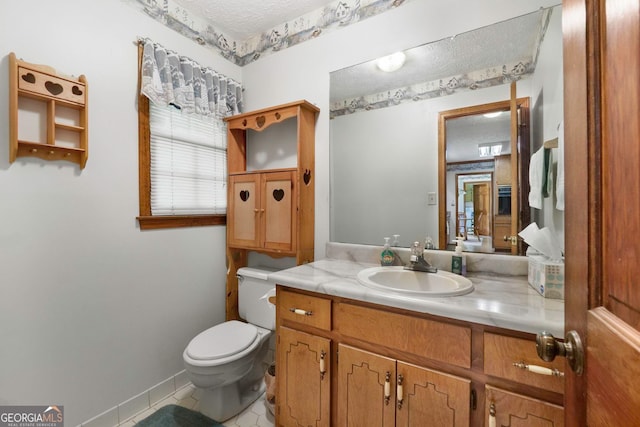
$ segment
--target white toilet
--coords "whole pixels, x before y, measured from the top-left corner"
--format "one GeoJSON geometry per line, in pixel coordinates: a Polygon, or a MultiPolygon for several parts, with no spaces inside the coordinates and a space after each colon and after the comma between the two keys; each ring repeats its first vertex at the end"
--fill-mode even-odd
{"type": "Polygon", "coordinates": [[[197,387],[204,390],[200,400],[200,412],[217,421],[224,421],[239,413],[257,399],[265,390],[263,378],[269,364],[265,359],[269,348],[269,339],[275,327],[275,306],[267,301],[268,296],[275,295],[275,284],[269,281],[269,273],[274,271],[263,267],[259,268],[244,267],[238,270],[238,301],[240,317],[249,323],[233,320],[217,325],[202,332],[190,341],[183,353],[185,369],[190,380],[197,387]]]}

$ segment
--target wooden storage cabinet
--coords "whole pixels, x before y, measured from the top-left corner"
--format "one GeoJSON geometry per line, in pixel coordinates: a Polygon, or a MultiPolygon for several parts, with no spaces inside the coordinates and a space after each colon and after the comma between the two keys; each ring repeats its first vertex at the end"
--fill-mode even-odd
{"type": "MultiPolygon", "coordinates": [[[[273,257],[295,257],[296,265],[314,261],[315,195],[315,123],[319,109],[309,102],[303,100],[245,113],[226,118],[228,147],[227,152],[227,165],[229,173],[227,223],[227,245],[226,320],[239,319],[237,297],[238,293],[237,270],[247,265],[249,251],[261,252],[273,257]],[[247,132],[261,132],[269,128],[277,131],[284,130],[286,144],[289,136],[295,138],[296,166],[290,168],[247,170],[247,132]],[[289,126],[294,120],[296,126],[289,126]]],[[[258,152],[262,145],[268,145],[271,150],[283,143],[275,133],[266,132],[256,141],[258,152]]]]}
{"type": "Polygon", "coordinates": [[[424,368],[343,344],[338,344],[339,359],[338,368],[338,420],[337,425],[341,427],[368,426],[407,426],[414,425],[453,426],[460,427],[469,425],[470,380],[465,379],[424,368]]]}
{"type": "Polygon", "coordinates": [[[286,253],[295,252],[296,246],[295,234],[296,230],[295,224],[296,220],[294,196],[294,170],[233,175],[229,177],[229,222],[228,245],[235,248],[260,249],[269,249],[286,253]]]}
{"type": "Polygon", "coordinates": [[[47,66],[28,63],[17,59],[15,53],[9,53],[10,82],[9,87],[10,138],[9,142],[10,150],[9,161],[14,162],[17,157],[28,156],[40,158],[44,160],[65,160],[73,162],[84,168],[88,157],[88,116],[87,112],[88,96],[88,85],[84,75],[74,78],[57,74],[53,68],[47,66]],[[22,111],[32,119],[26,126],[20,126],[22,111]],[[28,137],[21,135],[26,127],[30,130],[28,137]],[[30,123],[37,118],[41,119],[39,124],[30,123]],[[41,133],[33,130],[39,127],[43,128],[41,133]]]}
{"type": "Polygon", "coordinates": [[[564,381],[563,376],[545,376],[525,370],[513,363],[535,365],[560,371],[564,367],[561,359],[549,364],[537,359],[533,335],[458,321],[305,291],[301,291],[278,285],[276,302],[277,336],[276,346],[277,364],[276,426],[286,427],[335,425],[340,427],[377,426],[489,426],[498,425],[521,426],[562,426],[564,414],[562,405],[564,381]]]}

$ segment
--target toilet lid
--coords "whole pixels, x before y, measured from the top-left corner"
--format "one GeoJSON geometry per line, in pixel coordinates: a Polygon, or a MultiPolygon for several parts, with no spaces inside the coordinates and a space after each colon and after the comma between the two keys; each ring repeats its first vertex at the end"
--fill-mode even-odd
{"type": "Polygon", "coordinates": [[[202,332],[194,338],[191,341],[187,347],[187,353],[191,358],[199,360],[212,360],[227,357],[240,352],[244,350],[248,347],[256,340],[257,334],[257,329],[253,325],[234,320],[222,323],[202,332]]]}

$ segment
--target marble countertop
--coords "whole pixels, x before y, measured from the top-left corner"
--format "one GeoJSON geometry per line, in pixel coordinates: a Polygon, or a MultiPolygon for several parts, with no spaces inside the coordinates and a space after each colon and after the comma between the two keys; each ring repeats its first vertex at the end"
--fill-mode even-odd
{"type": "Polygon", "coordinates": [[[529,286],[526,275],[510,275],[473,271],[467,276],[475,286],[474,291],[466,295],[450,297],[421,297],[370,289],[359,283],[356,276],[360,270],[377,265],[369,262],[330,258],[272,273],[269,278],[279,284],[294,288],[388,306],[491,326],[532,333],[546,331],[558,337],[564,337],[564,301],[544,298],[529,286]]]}

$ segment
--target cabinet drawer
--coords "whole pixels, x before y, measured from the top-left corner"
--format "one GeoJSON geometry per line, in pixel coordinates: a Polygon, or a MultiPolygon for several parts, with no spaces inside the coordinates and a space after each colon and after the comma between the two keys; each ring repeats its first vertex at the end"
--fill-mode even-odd
{"type": "Polygon", "coordinates": [[[278,287],[277,292],[277,315],[280,319],[294,322],[326,330],[331,330],[331,300],[323,298],[291,292],[278,287]]]}
{"type": "Polygon", "coordinates": [[[401,351],[466,368],[470,368],[471,362],[471,328],[464,327],[402,314],[390,313],[346,303],[336,304],[334,317],[335,323],[334,329],[343,335],[359,339],[364,339],[368,342],[401,351]]]}
{"type": "Polygon", "coordinates": [[[560,358],[550,362],[544,362],[537,355],[534,341],[484,332],[484,372],[489,375],[515,381],[524,384],[559,393],[564,393],[564,377],[550,376],[531,372],[513,365],[515,363],[523,363],[527,365],[534,365],[557,370],[563,373],[564,369],[564,359],[560,358]]]}
{"type": "Polygon", "coordinates": [[[505,426],[524,425],[531,426],[529,425],[556,427],[560,427],[564,426],[564,408],[550,403],[515,393],[510,392],[489,386],[486,386],[485,413],[487,425],[505,426]]]}

